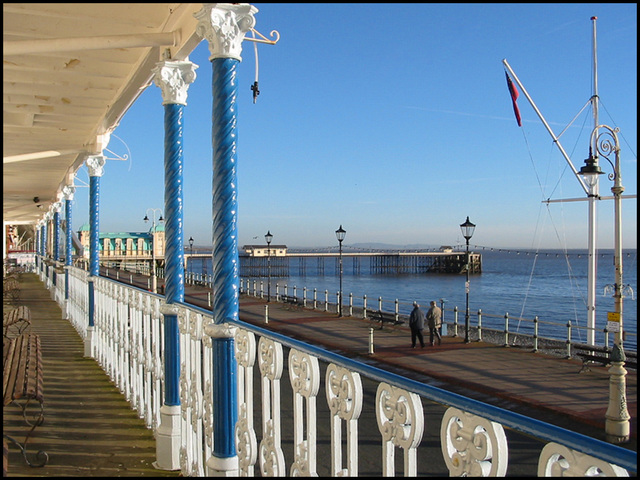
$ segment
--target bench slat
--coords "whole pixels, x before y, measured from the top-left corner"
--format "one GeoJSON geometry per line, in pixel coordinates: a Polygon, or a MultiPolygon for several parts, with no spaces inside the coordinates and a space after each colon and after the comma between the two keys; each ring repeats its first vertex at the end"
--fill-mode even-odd
{"type": "Polygon", "coordinates": [[[3,405],[8,405],[13,401],[22,398],[32,398],[42,403],[44,399],[42,374],[41,367],[42,361],[39,336],[35,334],[24,334],[15,339],[11,338],[3,368],[3,405]]]}
{"type": "Polygon", "coordinates": [[[24,388],[28,361],[28,342],[25,341],[26,336],[20,336],[17,340],[18,344],[15,351],[16,357],[13,362],[14,367],[16,371],[16,375],[13,386],[13,391],[11,394],[12,401],[22,397],[24,388]]]}
{"type": "Polygon", "coordinates": [[[3,344],[3,353],[4,357],[3,368],[3,406],[8,405],[11,401],[11,391],[14,389],[9,385],[13,385],[15,381],[15,372],[12,368],[12,364],[14,359],[14,354],[17,342],[13,339],[7,339],[3,344]]]}

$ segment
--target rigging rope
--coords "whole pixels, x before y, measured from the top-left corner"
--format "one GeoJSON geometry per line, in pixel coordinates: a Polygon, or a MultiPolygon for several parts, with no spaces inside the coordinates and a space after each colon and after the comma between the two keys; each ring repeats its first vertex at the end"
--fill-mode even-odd
{"type": "MultiPolygon", "coordinates": [[[[579,296],[585,306],[587,302],[578,286],[577,279],[573,271],[566,245],[567,245],[566,238],[561,238],[560,232],[555,224],[548,203],[546,210],[554,231],[562,250],[567,266],[572,297],[575,299],[577,290],[579,296]]],[[[521,129],[529,158],[533,167],[536,179],[544,200],[550,198],[551,195],[545,195],[544,188],[534,161],[529,142],[524,128],[521,129]]],[[[520,318],[523,318],[536,267],[540,248],[539,243],[535,249],[535,256],[528,282],[526,288],[521,311],[520,318]]],[[[562,131],[561,136],[571,126],[590,103],[589,101],[562,131]]],[[[551,194],[555,192],[561,184],[561,180],[569,165],[565,164],[565,166],[552,190],[551,194]]],[[[541,235],[538,237],[538,231],[540,226],[541,218],[540,209],[534,233],[534,242],[536,237],[541,238],[541,235]]],[[[579,327],[579,319],[575,301],[573,303],[575,324],[579,327]]],[[[578,135],[571,154],[573,154],[577,147],[580,135],[578,135]]],[[[521,320],[519,320],[516,332],[519,331],[521,320]]],[[[581,330],[578,328],[578,335],[581,339],[581,330]]],[[[564,218],[563,214],[562,203],[561,206],[561,217],[564,218]]],[[[584,131],[584,122],[580,131],[584,131]]]]}

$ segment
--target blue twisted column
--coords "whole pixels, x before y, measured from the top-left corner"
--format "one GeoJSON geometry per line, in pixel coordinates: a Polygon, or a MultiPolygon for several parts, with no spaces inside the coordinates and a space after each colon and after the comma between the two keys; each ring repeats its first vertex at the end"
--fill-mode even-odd
{"type": "MultiPolygon", "coordinates": [[[[165,106],[164,124],[165,128],[165,231],[166,245],[165,256],[166,280],[165,287],[166,303],[171,304],[184,301],[184,257],[183,234],[183,178],[182,123],[183,105],[169,104],[165,106]]],[[[165,405],[180,405],[180,393],[179,388],[180,366],[179,333],[177,314],[166,314],[164,323],[165,339],[165,405]]]]}
{"type": "Polygon", "coordinates": [[[95,309],[94,277],[99,276],[99,210],[100,188],[100,178],[103,172],[103,167],[106,160],[100,155],[96,155],[88,158],[86,162],[89,170],[90,180],[89,200],[90,226],[90,257],[89,266],[88,293],[89,297],[88,301],[89,313],[87,333],[85,340],[85,346],[84,355],[88,357],[92,356],[93,350],[93,336],[95,309]]]}
{"type": "Polygon", "coordinates": [[[55,287],[57,283],[57,274],[56,269],[57,263],[60,259],[60,214],[59,210],[58,205],[54,205],[53,226],[53,259],[55,263],[53,269],[52,276],[53,286],[55,287]]]}
{"type": "MultiPolygon", "coordinates": [[[[48,234],[49,236],[48,227],[49,219],[47,214],[43,228],[43,260],[47,258],[48,252],[48,234]]],[[[45,260],[43,267],[44,267],[44,273],[48,279],[48,271],[49,265],[45,260]]]]}
{"type": "Polygon", "coordinates": [[[48,253],[47,245],[48,239],[48,224],[49,220],[48,217],[45,217],[45,221],[43,225],[43,256],[46,256],[48,253]]]}
{"type": "Polygon", "coordinates": [[[44,261],[47,255],[47,218],[45,217],[42,223],[42,227],[40,231],[40,251],[41,249],[40,255],[42,256],[40,268],[40,272],[44,272],[46,267],[47,263],[44,261]]]}
{"type": "MultiPolygon", "coordinates": [[[[237,191],[236,106],[237,89],[236,68],[239,61],[232,58],[217,58],[212,60],[213,74],[212,86],[213,94],[212,142],[213,146],[213,321],[217,326],[231,320],[237,320],[239,315],[239,263],[237,237],[237,191]]],[[[220,458],[228,458],[236,456],[234,440],[234,431],[237,420],[237,368],[234,353],[234,340],[232,336],[222,337],[212,338],[214,359],[213,386],[214,397],[213,402],[214,447],[213,456],[220,458]]]]}
{"type": "Polygon", "coordinates": [[[212,117],[213,175],[213,323],[205,327],[205,332],[212,338],[213,368],[212,377],[213,403],[213,454],[207,461],[209,476],[230,476],[239,473],[238,457],[234,442],[234,432],[238,417],[237,380],[237,366],[234,354],[234,340],[235,328],[231,322],[239,318],[239,265],[237,217],[238,213],[237,190],[236,108],[237,86],[236,68],[241,60],[242,42],[246,33],[255,25],[254,14],[259,10],[250,4],[203,4],[202,9],[194,15],[199,21],[196,31],[208,41],[213,74],[212,81],[213,110],[212,117]]]}
{"type": "Polygon", "coordinates": [[[64,309],[63,313],[65,318],[69,318],[69,281],[70,269],[72,265],[73,256],[72,235],[72,203],[73,195],[75,191],[75,187],[71,186],[64,186],[63,191],[65,201],[64,206],[65,204],[66,237],[65,250],[65,292],[64,309]]]}
{"type": "Polygon", "coordinates": [[[65,265],[70,266],[72,265],[72,254],[73,250],[72,241],[72,203],[70,199],[65,199],[65,220],[66,224],[65,241],[66,241],[65,248],[65,265]]]}
{"type": "Polygon", "coordinates": [[[37,270],[35,271],[40,271],[41,269],[42,243],[42,225],[36,225],[35,237],[36,241],[36,264],[37,270]]]}
{"type": "MultiPolygon", "coordinates": [[[[92,276],[99,276],[99,208],[100,186],[100,176],[90,176],[90,221],[90,242],[89,246],[90,250],[89,273],[92,276]]],[[[91,317],[90,321],[90,325],[93,326],[93,320],[91,317]]]]}
{"type": "Polygon", "coordinates": [[[54,259],[57,263],[60,259],[60,213],[58,208],[56,205],[56,210],[54,211],[53,222],[54,234],[53,255],[54,259]]]}
{"type": "MultiPolygon", "coordinates": [[[[89,247],[90,251],[89,272],[90,277],[99,276],[99,206],[100,176],[90,176],[90,197],[89,195],[90,204],[89,208],[90,212],[90,240],[89,247]]],[[[95,305],[95,296],[93,279],[89,278],[88,286],[89,288],[88,308],[89,312],[88,325],[90,329],[94,329],[95,305]]],[[[85,356],[89,356],[92,354],[85,349],[85,356]]]]}
{"type": "Polygon", "coordinates": [[[183,234],[183,152],[182,148],[183,142],[182,138],[183,126],[183,105],[169,104],[165,106],[164,124],[165,128],[165,237],[166,241],[165,258],[166,277],[165,292],[167,303],[184,302],[184,257],[183,234]]]}

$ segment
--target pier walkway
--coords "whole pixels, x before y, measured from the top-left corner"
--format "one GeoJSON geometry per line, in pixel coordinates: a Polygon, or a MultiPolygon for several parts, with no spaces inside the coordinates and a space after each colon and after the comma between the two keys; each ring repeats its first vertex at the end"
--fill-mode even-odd
{"type": "MultiPolygon", "coordinates": [[[[441,346],[411,349],[408,329],[402,326],[388,326],[374,332],[374,354],[369,353],[370,321],[271,302],[268,307],[269,319],[265,324],[265,300],[242,296],[240,303],[241,320],[311,343],[396,373],[591,436],[604,440],[604,425],[609,393],[609,380],[605,367],[592,367],[589,372],[580,373],[582,362],[480,342],[464,343],[462,338],[445,336],[441,346]]],[[[62,319],[60,309],[35,274],[23,274],[21,281],[21,302],[32,310],[32,329],[42,337],[45,403],[45,423],[36,429],[29,445],[29,452],[46,451],[50,457],[49,463],[43,468],[28,468],[15,447],[9,446],[9,476],[178,476],[180,472],[167,472],[154,469],[155,443],[153,436],[94,360],[83,358],[82,341],[68,321],[62,319]]],[[[631,422],[632,441],[621,446],[637,451],[637,374],[630,369],[627,378],[627,399],[631,422]]],[[[3,431],[19,439],[24,427],[18,415],[4,414],[3,431]]],[[[185,293],[186,301],[206,307],[207,289],[188,286],[185,293]]]]}

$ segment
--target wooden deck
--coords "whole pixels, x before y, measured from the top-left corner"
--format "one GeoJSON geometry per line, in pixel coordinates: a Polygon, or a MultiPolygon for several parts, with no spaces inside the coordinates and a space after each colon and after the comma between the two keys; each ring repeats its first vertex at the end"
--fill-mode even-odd
{"type": "MultiPolygon", "coordinates": [[[[105,374],[95,360],[83,357],[83,342],[68,320],[62,320],[62,312],[35,274],[23,274],[20,283],[22,303],[30,308],[32,315],[32,330],[41,336],[43,358],[45,422],[35,430],[28,444],[29,459],[33,459],[38,450],[45,450],[50,457],[47,465],[40,468],[33,468],[26,465],[18,449],[9,442],[9,455],[8,476],[114,477],[119,476],[179,476],[179,472],[168,472],[155,469],[152,464],[155,460],[155,440],[152,433],[105,374]]],[[[18,408],[5,408],[3,415],[3,432],[19,439],[28,431],[18,408]]]]}

